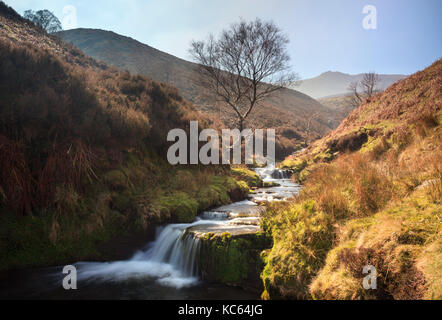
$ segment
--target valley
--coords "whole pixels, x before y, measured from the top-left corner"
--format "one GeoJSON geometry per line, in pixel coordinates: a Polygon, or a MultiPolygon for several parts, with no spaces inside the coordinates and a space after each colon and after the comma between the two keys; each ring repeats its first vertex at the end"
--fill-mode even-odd
{"type": "MultiPolygon", "coordinates": [[[[367,74],[350,74],[329,71],[303,82],[277,88],[263,100],[257,99],[259,89],[270,88],[272,70],[286,71],[290,56],[285,52],[288,40],[274,24],[258,19],[231,25],[216,42],[198,43],[196,49],[209,45],[207,58],[219,62],[203,66],[219,82],[204,86],[199,66],[117,33],[93,28],[78,28],[50,33],[41,25],[26,19],[0,0],[0,300],[97,300],[442,300],[442,138],[442,61],[440,57],[411,75],[379,73],[379,81],[362,93],[357,104],[346,88],[353,81],[362,81],[367,74]],[[63,266],[71,266],[78,289],[68,290],[64,286],[63,266]],[[250,135],[237,138],[229,129],[238,128],[237,115],[250,135]],[[366,270],[375,271],[374,286],[366,288],[366,270]],[[245,118],[236,108],[242,103],[251,115],[245,118]],[[217,66],[220,61],[238,71],[229,72],[217,66]],[[224,103],[220,103],[219,87],[224,85],[224,103]],[[258,68],[265,66],[264,76],[255,78],[258,68]],[[248,68],[250,79],[241,75],[248,68]]],[[[209,313],[211,309],[186,309],[183,313],[209,313]]],[[[318,44],[309,38],[308,46],[318,44]]]]}
{"type": "MultiPolygon", "coordinates": [[[[121,70],[127,70],[134,74],[141,74],[157,81],[168,83],[178,88],[180,94],[195,105],[202,112],[212,118],[216,118],[220,126],[236,127],[233,118],[234,114],[219,103],[214,103],[210,92],[197,81],[199,77],[196,64],[178,58],[127,37],[109,31],[89,29],[77,29],[60,32],[56,34],[63,40],[74,45],[91,57],[117,67],[121,70]]],[[[320,137],[338,124],[334,119],[333,112],[310,97],[295,90],[286,89],[266,99],[253,111],[247,124],[247,128],[258,128],[275,129],[277,134],[277,143],[276,152],[279,160],[295,151],[304,141],[308,118],[317,113],[312,122],[310,133],[312,140],[320,137]]]]}

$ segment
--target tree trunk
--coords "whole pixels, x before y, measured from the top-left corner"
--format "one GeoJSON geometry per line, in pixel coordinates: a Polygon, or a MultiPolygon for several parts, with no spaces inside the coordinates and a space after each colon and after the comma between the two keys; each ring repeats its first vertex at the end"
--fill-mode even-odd
{"type": "Polygon", "coordinates": [[[239,129],[241,133],[243,129],[243,125],[244,119],[241,117],[239,117],[239,129]]]}

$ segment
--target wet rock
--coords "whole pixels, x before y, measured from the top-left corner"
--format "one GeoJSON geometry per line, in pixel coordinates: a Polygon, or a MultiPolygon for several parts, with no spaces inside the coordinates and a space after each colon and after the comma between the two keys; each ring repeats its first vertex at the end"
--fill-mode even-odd
{"type": "MultiPolygon", "coordinates": [[[[262,251],[271,247],[271,240],[266,234],[259,232],[255,232],[235,234],[236,233],[225,232],[220,234],[210,232],[200,235],[201,242],[200,261],[199,265],[203,280],[213,282],[217,282],[235,286],[239,286],[249,290],[262,291],[262,283],[260,276],[264,263],[261,259],[260,255],[262,251]]],[[[252,231],[256,226],[251,225],[246,227],[252,231]]]]}

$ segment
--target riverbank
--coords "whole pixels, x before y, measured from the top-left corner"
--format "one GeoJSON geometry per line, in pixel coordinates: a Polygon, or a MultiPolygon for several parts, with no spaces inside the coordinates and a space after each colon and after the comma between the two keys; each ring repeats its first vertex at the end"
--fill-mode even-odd
{"type": "Polygon", "coordinates": [[[149,159],[150,169],[141,166],[148,160],[131,155],[129,163],[117,171],[111,171],[103,183],[94,187],[95,193],[89,192],[86,197],[78,197],[71,191],[66,196],[60,210],[44,211],[36,215],[26,216],[19,219],[11,213],[0,214],[0,245],[2,256],[0,270],[6,270],[64,264],[79,260],[104,261],[129,258],[135,250],[154,238],[156,227],[163,224],[175,222],[192,222],[198,214],[210,208],[247,198],[249,188],[246,183],[231,176],[228,169],[220,168],[205,169],[200,168],[176,169],[158,160],[149,159]],[[155,179],[146,185],[147,172],[151,170],[157,173],[155,179]]]}
{"type": "Polygon", "coordinates": [[[156,226],[172,222],[191,222],[200,211],[244,198],[249,189],[246,183],[232,178],[229,169],[221,166],[172,166],[166,161],[168,146],[167,135],[173,129],[189,130],[189,120],[196,121],[204,128],[212,127],[213,121],[180,96],[176,88],[127,72],[122,72],[102,62],[95,61],[76,48],[47,33],[0,2],[0,40],[1,70],[5,70],[0,87],[0,123],[0,269],[7,270],[65,263],[84,259],[104,261],[115,258],[131,244],[152,238],[156,226]],[[127,239],[128,246],[114,245],[117,240],[127,239]]]}
{"type": "Polygon", "coordinates": [[[441,226],[442,172],[441,162],[442,156],[442,116],[440,107],[442,75],[442,59],[429,67],[397,83],[363,103],[335,130],[303,151],[281,163],[295,172],[294,178],[303,182],[304,188],[291,203],[270,205],[264,218],[265,229],[273,237],[273,246],[266,258],[266,264],[262,276],[265,289],[262,296],[266,299],[433,299],[440,300],[442,296],[442,230],[441,226]],[[377,290],[363,288],[363,279],[368,275],[363,272],[365,266],[373,266],[376,270],[377,290]]]}

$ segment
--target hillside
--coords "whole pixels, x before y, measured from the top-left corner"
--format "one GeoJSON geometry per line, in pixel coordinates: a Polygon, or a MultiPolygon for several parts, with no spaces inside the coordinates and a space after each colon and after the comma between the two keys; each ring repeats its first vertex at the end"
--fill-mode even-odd
{"type": "Polygon", "coordinates": [[[345,119],[355,107],[353,103],[351,95],[344,95],[340,96],[336,96],[316,99],[323,105],[333,111],[334,118],[336,122],[340,123],[343,119],[345,119]]]}
{"type": "Polygon", "coordinates": [[[442,59],[424,70],[396,83],[365,102],[345,119],[339,127],[301,152],[286,159],[281,165],[294,171],[293,179],[303,182],[304,188],[298,197],[288,203],[271,206],[267,212],[263,225],[274,240],[273,248],[265,254],[266,266],[262,274],[265,289],[263,298],[356,299],[442,299],[442,231],[441,226],[442,200],[442,145],[442,59]],[[363,268],[370,265],[376,268],[377,289],[363,289],[362,282],[365,276],[362,272],[363,268]]]}
{"type": "Polygon", "coordinates": [[[169,222],[191,222],[202,210],[245,198],[249,191],[247,184],[232,177],[228,168],[215,166],[196,166],[180,167],[172,166],[165,160],[168,143],[165,138],[171,128],[181,128],[188,130],[190,120],[198,120],[202,126],[211,125],[210,120],[205,118],[171,86],[159,83],[138,75],[134,76],[86,56],[78,49],[47,33],[24,19],[0,0],[0,264],[0,271],[19,268],[61,264],[85,259],[96,260],[116,259],[129,255],[136,245],[143,245],[153,237],[157,225],[169,222]]]}
{"type": "MultiPolygon", "coordinates": [[[[157,81],[165,82],[176,86],[183,97],[196,105],[201,110],[213,117],[219,119],[228,126],[235,126],[232,122],[232,113],[227,109],[220,109],[220,105],[216,105],[204,87],[197,82],[196,64],[178,58],[141,43],[131,38],[119,35],[113,32],[93,29],[75,29],[56,33],[60,38],[74,45],[90,56],[115,66],[121,70],[128,70],[132,73],[145,75],[157,81]]],[[[296,146],[305,139],[308,118],[315,113],[319,114],[312,123],[311,139],[316,139],[338,125],[330,109],[325,108],[318,102],[306,95],[294,90],[284,89],[257,106],[249,118],[248,125],[254,128],[276,128],[278,136],[277,154],[281,156],[291,154],[296,146]]]]}
{"type": "MultiPolygon", "coordinates": [[[[350,83],[360,81],[362,80],[363,74],[352,75],[340,72],[336,72],[328,71],[316,77],[299,81],[296,85],[293,85],[292,88],[298,91],[317,99],[329,97],[340,96],[348,94],[348,87],[350,83]]],[[[404,79],[406,75],[397,75],[379,74],[380,81],[377,89],[383,90],[399,80],[404,79]]]]}

